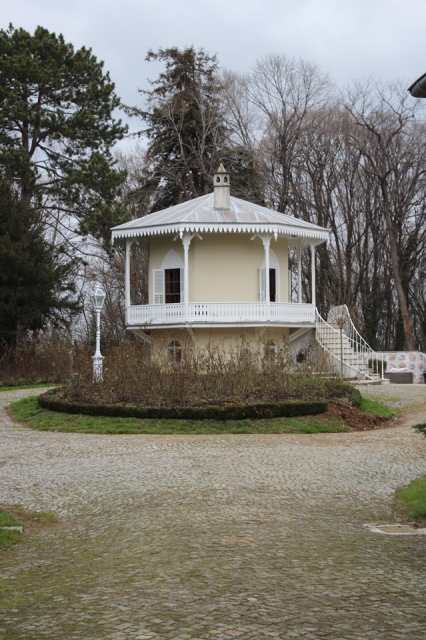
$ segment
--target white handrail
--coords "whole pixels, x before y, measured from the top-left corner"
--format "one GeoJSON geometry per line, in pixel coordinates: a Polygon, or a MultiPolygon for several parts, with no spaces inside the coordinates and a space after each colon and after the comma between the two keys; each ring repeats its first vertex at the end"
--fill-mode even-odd
{"type": "Polygon", "coordinates": [[[356,371],[357,377],[372,378],[369,371],[369,360],[381,361],[381,378],[384,379],[384,360],[383,353],[381,359],[360,334],[352,322],[347,305],[341,305],[338,307],[334,307],[328,315],[328,322],[325,321],[317,311],[316,333],[317,339],[321,345],[340,365],[341,371],[343,367],[356,371]],[[353,366],[344,356],[340,329],[336,329],[330,322],[340,325],[347,341],[346,344],[351,353],[358,356],[358,368],[353,366]],[[331,334],[331,342],[336,346],[335,350],[329,349],[325,343],[329,340],[331,334]],[[327,334],[327,340],[324,338],[327,334]]]}
{"type": "Polygon", "coordinates": [[[229,324],[238,324],[250,322],[257,324],[273,323],[310,325],[315,326],[315,306],[307,303],[272,303],[268,304],[259,302],[241,303],[224,303],[220,302],[210,303],[190,303],[184,304],[180,303],[170,304],[131,305],[127,308],[128,326],[146,325],[157,326],[172,324],[184,324],[188,323],[192,325],[229,324]]]}

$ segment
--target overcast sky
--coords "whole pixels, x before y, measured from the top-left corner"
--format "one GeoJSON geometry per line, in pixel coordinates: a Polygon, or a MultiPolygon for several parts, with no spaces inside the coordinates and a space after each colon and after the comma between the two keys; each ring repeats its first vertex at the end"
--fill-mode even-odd
{"type": "Polygon", "coordinates": [[[301,58],[315,63],[342,88],[352,79],[358,79],[372,74],[387,80],[402,79],[409,84],[426,71],[425,31],[426,19],[426,0],[34,0],[0,0],[0,27],[5,28],[11,23],[32,33],[38,24],[63,36],[77,48],[84,45],[91,48],[98,59],[103,60],[119,95],[126,104],[141,106],[141,100],[137,88],[147,88],[147,78],[155,79],[160,68],[144,61],[148,49],[189,46],[202,47],[210,54],[216,53],[221,66],[240,72],[248,72],[258,58],[271,53],[283,54],[290,58],[301,58]]]}

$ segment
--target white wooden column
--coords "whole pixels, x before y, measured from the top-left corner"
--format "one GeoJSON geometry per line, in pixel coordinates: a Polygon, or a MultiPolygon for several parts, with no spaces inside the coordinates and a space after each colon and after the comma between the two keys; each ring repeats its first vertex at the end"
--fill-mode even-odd
{"type": "Polygon", "coordinates": [[[261,235],[265,253],[265,293],[266,303],[267,317],[269,320],[270,312],[270,258],[270,245],[272,236],[268,235],[261,235]]]}
{"type": "Polygon", "coordinates": [[[310,245],[311,253],[311,279],[312,299],[312,303],[315,307],[316,305],[316,263],[316,251],[315,246],[312,242],[310,245]]]}
{"type": "Polygon", "coordinates": [[[125,318],[126,326],[128,323],[129,308],[131,304],[130,286],[131,266],[131,247],[134,240],[126,239],[125,252],[125,318]]]}
{"type": "Polygon", "coordinates": [[[203,237],[196,233],[191,235],[188,233],[181,233],[180,236],[182,243],[184,251],[184,285],[183,300],[185,307],[185,318],[188,318],[189,292],[189,249],[192,239],[196,236],[200,241],[203,237]]]}
{"type": "Polygon", "coordinates": [[[297,297],[298,303],[302,303],[302,244],[300,240],[299,241],[297,248],[297,266],[298,282],[297,297]]]}
{"type": "Polygon", "coordinates": [[[188,318],[189,289],[189,247],[193,236],[191,236],[188,234],[183,234],[182,238],[182,242],[184,251],[184,291],[183,300],[185,307],[185,317],[188,318]]]}

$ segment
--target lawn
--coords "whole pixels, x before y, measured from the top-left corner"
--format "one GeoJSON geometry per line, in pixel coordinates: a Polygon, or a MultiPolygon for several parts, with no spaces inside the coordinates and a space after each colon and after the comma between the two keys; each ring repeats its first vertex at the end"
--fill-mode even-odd
{"type": "Polygon", "coordinates": [[[407,519],[426,524],[426,476],[421,476],[407,486],[396,491],[397,506],[398,511],[402,511],[402,515],[407,519]]]}
{"type": "Polygon", "coordinates": [[[347,431],[348,427],[341,420],[326,418],[320,415],[291,418],[279,418],[263,420],[209,421],[143,419],[99,417],[86,416],[77,414],[63,414],[42,409],[38,404],[36,397],[30,397],[14,403],[10,406],[10,412],[14,420],[37,430],[44,431],[69,432],[99,434],[201,434],[242,433],[246,434],[291,433],[311,433],[338,432],[347,431]]]}
{"type": "Polygon", "coordinates": [[[392,408],[383,403],[376,400],[371,399],[362,397],[360,408],[361,411],[368,414],[378,416],[386,419],[390,419],[396,416],[400,411],[394,408],[392,408]]]}
{"type": "Polygon", "coordinates": [[[21,537],[22,533],[20,530],[3,528],[6,527],[22,526],[22,523],[7,511],[1,508],[0,509],[0,548],[8,547],[18,542],[21,537]]]}

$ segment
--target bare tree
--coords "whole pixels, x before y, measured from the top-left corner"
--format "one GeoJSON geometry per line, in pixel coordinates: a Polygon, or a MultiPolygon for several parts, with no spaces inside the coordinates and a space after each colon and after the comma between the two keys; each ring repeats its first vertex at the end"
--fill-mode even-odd
{"type": "Polygon", "coordinates": [[[371,79],[364,83],[356,83],[345,93],[344,104],[356,127],[351,138],[353,146],[360,152],[360,169],[377,183],[381,198],[381,213],[385,222],[392,270],[402,321],[406,349],[415,349],[414,339],[408,304],[408,289],[404,271],[404,260],[401,251],[404,238],[411,224],[410,220],[424,182],[426,167],[426,149],[424,144],[419,145],[412,135],[417,128],[413,120],[419,109],[418,103],[412,101],[403,86],[396,84],[384,84],[371,79]]]}
{"type": "Polygon", "coordinates": [[[294,60],[278,55],[270,55],[257,62],[247,82],[247,94],[250,101],[262,117],[261,121],[262,133],[259,146],[264,159],[264,166],[268,176],[266,197],[269,205],[285,214],[288,207],[292,208],[292,195],[294,182],[297,178],[296,170],[303,147],[303,140],[306,129],[315,126],[314,113],[321,115],[321,108],[325,106],[330,98],[332,86],[326,74],[322,73],[315,65],[302,60],[294,60]]]}

